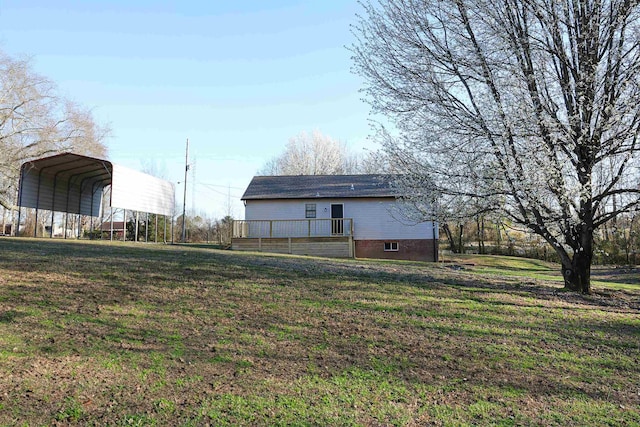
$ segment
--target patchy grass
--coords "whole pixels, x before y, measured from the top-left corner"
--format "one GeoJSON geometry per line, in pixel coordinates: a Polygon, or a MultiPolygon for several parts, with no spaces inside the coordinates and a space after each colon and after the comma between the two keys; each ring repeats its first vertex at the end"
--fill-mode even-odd
{"type": "Polygon", "coordinates": [[[633,281],[625,288],[600,286],[597,295],[585,296],[562,292],[555,282],[544,279],[554,267],[532,261],[504,259],[460,262],[465,270],[453,270],[449,264],[428,265],[406,262],[319,259],[227,252],[187,246],[159,246],[2,238],[0,244],[0,425],[408,425],[640,425],[640,288],[633,281]]]}

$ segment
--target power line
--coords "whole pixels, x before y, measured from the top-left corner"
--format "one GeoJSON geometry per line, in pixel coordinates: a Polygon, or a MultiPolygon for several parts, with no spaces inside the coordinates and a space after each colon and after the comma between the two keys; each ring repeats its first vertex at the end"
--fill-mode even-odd
{"type": "MultiPolygon", "coordinates": [[[[206,187],[209,191],[225,196],[229,196],[229,195],[235,198],[240,198],[241,196],[233,194],[231,194],[228,192],[223,192],[209,187],[224,187],[222,186],[214,186],[201,183],[199,183],[197,184],[206,187]]],[[[223,188],[227,188],[229,187],[225,187],[223,188]]]]}
{"type": "Polygon", "coordinates": [[[198,184],[211,187],[229,188],[234,189],[240,190],[244,190],[245,188],[236,187],[225,185],[221,185],[211,184],[203,182],[198,182],[198,184]]]}

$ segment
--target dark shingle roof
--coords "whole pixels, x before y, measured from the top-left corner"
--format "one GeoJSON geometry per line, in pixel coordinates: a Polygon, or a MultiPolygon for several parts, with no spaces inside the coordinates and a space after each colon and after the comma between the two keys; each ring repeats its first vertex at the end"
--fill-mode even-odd
{"type": "Polygon", "coordinates": [[[287,176],[257,176],[253,178],[242,197],[243,200],[290,199],[329,198],[355,198],[378,197],[395,197],[395,192],[391,184],[392,175],[370,174],[368,175],[309,175],[287,176]]]}

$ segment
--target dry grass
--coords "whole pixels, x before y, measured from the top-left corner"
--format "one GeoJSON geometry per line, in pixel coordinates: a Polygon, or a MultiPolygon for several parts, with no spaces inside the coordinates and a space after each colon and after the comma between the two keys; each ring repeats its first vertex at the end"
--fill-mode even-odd
{"type": "Polygon", "coordinates": [[[453,269],[449,266],[394,262],[343,261],[225,252],[193,247],[132,245],[21,239],[0,239],[0,425],[14,425],[540,425],[640,425],[640,289],[600,289],[595,296],[564,294],[555,283],[533,278],[453,269]]]}

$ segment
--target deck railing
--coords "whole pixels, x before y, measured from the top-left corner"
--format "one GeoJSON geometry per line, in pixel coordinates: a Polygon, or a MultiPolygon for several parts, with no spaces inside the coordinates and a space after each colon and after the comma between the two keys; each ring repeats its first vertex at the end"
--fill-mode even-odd
{"type": "Polygon", "coordinates": [[[330,237],[353,236],[353,220],[349,218],[342,218],[340,219],[313,219],[291,220],[236,220],[233,224],[233,238],[277,238],[300,237],[330,237]]]}

